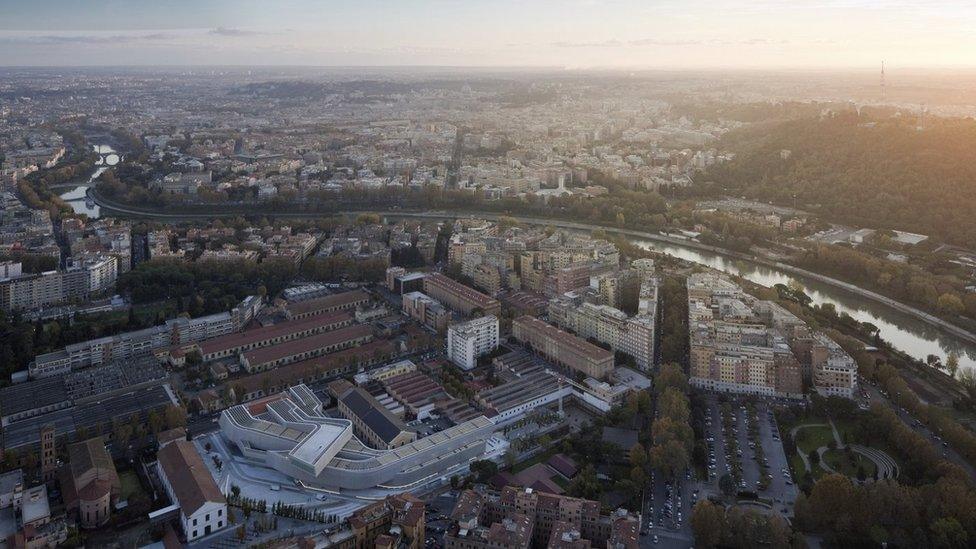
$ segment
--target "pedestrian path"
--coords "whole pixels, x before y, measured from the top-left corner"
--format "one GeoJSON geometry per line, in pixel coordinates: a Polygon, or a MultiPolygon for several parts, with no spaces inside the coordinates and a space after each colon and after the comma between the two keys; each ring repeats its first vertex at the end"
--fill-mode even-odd
{"type": "MultiPolygon", "coordinates": [[[[851,450],[865,457],[873,462],[876,468],[877,479],[897,478],[899,471],[897,463],[885,452],[881,450],[853,443],[849,445],[851,450]]],[[[817,449],[820,465],[826,472],[831,473],[837,472],[824,460],[824,453],[830,449],[826,445],[817,449]]],[[[834,423],[831,419],[830,424],[835,440],[837,449],[842,450],[849,446],[844,444],[834,423]]],[[[806,465],[807,460],[804,459],[806,465]]]]}
{"type": "Polygon", "coordinates": [[[793,427],[790,432],[790,436],[794,443],[796,452],[802,460],[806,471],[812,472],[812,466],[807,455],[802,451],[796,443],[796,435],[798,431],[805,428],[822,427],[826,427],[829,425],[824,423],[820,423],[818,424],[803,424],[793,427]]]}

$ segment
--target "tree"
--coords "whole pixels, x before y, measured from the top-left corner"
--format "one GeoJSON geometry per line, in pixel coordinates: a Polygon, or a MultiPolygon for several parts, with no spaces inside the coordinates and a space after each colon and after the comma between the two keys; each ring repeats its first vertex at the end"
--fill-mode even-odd
{"type": "Polygon", "coordinates": [[[654,446],[650,451],[650,462],[654,468],[669,476],[673,476],[678,472],[686,468],[690,462],[689,453],[683,444],[676,440],[669,440],[663,444],[654,446]]]}
{"type": "Polygon", "coordinates": [[[661,393],[667,388],[673,388],[686,393],[688,389],[688,380],[680,365],[672,362],[662,365],[656,377],[654,386],[656,392],[661,393]]]}
{"type": "Polygon", "coordinates": [[[695,505],[692,512],[691,520],[691,524],[697,546],[708,548],[717,546],[722,538],[725,526],[725,511],[708,500],[702,500],[695,505]]]}
{"type": "Polygon", "coordinates": [[[955,378],[957,373],[959,369],[959,355],[955,351],[949,352],[946,362],[946,367],[951,377],[955,378]]]}
{"type": "Polygon", "coordinates": [[[505,215],[497,217],[497,222],[499,229],[503,231],[509,228],[518,227],[520,226],[520,222],[516,218],[509,216],[503,216],[505,215]]]}
{"type": "Polygon", "coordinates": [[[641,444],[635,443],[629,451],[629,461],[633,467],[645,467],[647,463],[648,457],[647,452],[641,444]]]}
{"type": "Polygon", "coordinates": [[[113,438],[117,448],[122,449],[126,448],[128,445],[133,431],[131,423],[126,423],[121,421],[116,418],[113,428],[113,438]]]}
{"type": "Polygon", "coordinates": [[[689,424],[676,422],[669,417],[666,416],[654,421],[651,428],[653,444],[660,445],[673,440],[682,444],[688,451],[692,450],[694,441],[694,430],[689,424]]]}
{"type": "Polygon", "coordinates": [[[542,449],[547,449],[552,445],[552,440],[550,436],[546,435],[541,435],[538,440],[538,444],[542,449]]]}
{"type": "Polygon", "coordinates": [[[815,518],[819,524],[827,528],[836,528],[841,519],[848,518],[853,515],[852,505],[856,505],[855,491],[848,477],[838,474],[830,474],[822,477],[815,483],[808,499],[811,516],[815,518]]]}
{"type": "Polygon", "coordinates": [[[163,425],[163,419],[160,415],[157,410],[151,410],[148,415],[148,423],[150,428],[150,432],[155,435],[159,433],[162,429],[163,425]]]}
{"type": "Polygon", "coordinates": [[[976,370],[968,368],[959,371],[958,380],[967,393],[970,399],[976,399],[976,370]]]}
{"type": "Polygon", "coordinates": [[[965,309],[963,302],[959,296],[951,293],[943,293],[938,299],[938,308],[944,312],[957,315],[962,313],[965,309]]]}
{"type": "Polygon", "coordinates": [[[968,546],[969,536],[966,530],[956,518],[951,517],[938,519],[933,522],[930,528],[932,532],[932,542],[934,547],[948,549],[964,548],[968,546]]]}
{"type": "Polygon", "coordinates": [[[630,474],[630,479],[634,486],[634,490],[638,490],[647,483],[648,479],[643,467],[636,466],[632,468],[630,474]]]}
{"type": "Polygon", "coordinates": [[[659,399],[658,408],[662,417],[667,417],[672,419],[676,422],[688,424],[690,416],[690,411],[687,397],[677,389],[668,387],[664,391],[659,399]]]}
{"type": "Polygon", "coordinates": [[[360,225],[375,225],[380,223],[381,219],[379,215],[375,213],[364,213],[358,215],[356,219],[356,223],[360,225]]]}
{"type": "Polygon", "coordinates": [[[586,499],[599,500],[603,490],[603,486],[596,477],[596,471],[592,465],[586,465],[583,469],[573,480],[570,484],[568,491],[572,496],[586,499]]]}
{"type": "Polygon", "coordinates": [[[169,405],[165,410],[165,421],[168,428],[185,427],[186,425],[186,412],[181,406],[175,405],[169,405]]]}
{"type": "Polygon", "coordinates": [[[511,444],[507,449],[504,455],[504,460],[508,469],[515,465],[517,458],[517,452],[511,444]]]}
{"type": "Polygon", "coordinates": [[[475,474],[478,481],[483,483],[486,482],[498,472],[498,468],[497,464],[490,460],[476,460],[470,464],[470,471],[475,474]]]}
{"type": "Polygon", "coordinates": [[[767,529],[771,546],[775,549],[785,549],[789,548],[793,532],[790,526],[782,516],[774,513],[766,518],[768,526],[767,529]]]}
{"type": "Polygon", "coordinates": [[[720,490],[727,496],[732,496],[735,492],[735,486],[730,474],[725,473],[719,479],[719,484],[720,490]]]}

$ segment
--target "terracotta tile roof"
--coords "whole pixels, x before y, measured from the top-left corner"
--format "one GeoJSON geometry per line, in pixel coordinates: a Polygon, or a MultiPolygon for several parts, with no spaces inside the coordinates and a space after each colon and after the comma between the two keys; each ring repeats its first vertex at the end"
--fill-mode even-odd
{"type": "Polygon", "coordinates": [[[256,391],[264,386],[265,380],[269,380],[270,386],[279,386],[282,382],[298,378],[308,379],[317,369],[326,372],[345,367],[349,360],[357,361],[371,356],[375,353],[390,355],[396,350],[394,342],[387,340],[380,340],[318,357],[281,366],[274,369],[243,377],[229,382],[230,387],[240,387],[245,394],[256,391]]]}
{"type": "Polygon", "coordinates": [[[547,464],[560,474],[567,478],[572,478],[578,471],[578,467],[575,461],[561,453],[552,456],[547,462],[547,464]]]}
{"type": "Polygon", "coordinates": [[[110,480],[102,479],[95,479],[82,488],[78,493],[79,500],[84,501],[92,501],[103,497],[111,492],[112,487],[112,483],[110,480]]]}
{"type": "Polygon", "coordinates": [[[185,440],[186,434],[185,428],[181,427],[178,427],[160,432],[157,436],[157,441],[160,446],[164,446],[165,444],[179,440],[185,440]]]}
{"type": "Polygon", "coordinates": [[[193,514],[208,502],[226,503],[226,499],[220,491],[195,447],[191,442],[180,440],[165,446],[158,453],[158,461],[172,488],[177,501],[185,515],[189,516],[193,514]]]}
{"type": "Polygon", "coordinates": [[[596,360],[603,360],[614,357],[611,352],[543,321],[531,316],[526,315],[516,319],[515,322],[523,324],[526,328],[535,331],[538,335],[549,339],[559,346],[569,349],[576,354],[596,360]]]}
{"type": "Polygon", "coordinates": [[[329,346],[372,335],[372,328],[368,325],[356,325],[299,339],[267,347],[256,349],[243,354],[252,367],[306,352],[314,351],[329,346]]]}
{"type": "Polygon", "coordinates": [[[436,287],[469,301],[486,310],[486,311],[501,306],[497,300],[466,285],[456,281],[440,273],[432,273],[423,279],[425,291],[429,287],[436,287]]]}
{"type": "Polygon", "coordinates": [[[341,293],[289,304],[287,307],[288,312],[293,316],[297,316],[315,312],[317,311],[333,309],[339,307],[350,307],[354,304],[369,300],[369,295],[360,289],[341,293]]]}
{"type": "Polygon", "coordinates": [[[338,312],[324,316],[283,322],[270,326],[247,330],[218,337],[199,343],[202,356],[238,348],[246,344],[265,341],[279,337],[287,337],[293,334],[340,322],[352,320],[352,315],[347,312],[338,312]]]}

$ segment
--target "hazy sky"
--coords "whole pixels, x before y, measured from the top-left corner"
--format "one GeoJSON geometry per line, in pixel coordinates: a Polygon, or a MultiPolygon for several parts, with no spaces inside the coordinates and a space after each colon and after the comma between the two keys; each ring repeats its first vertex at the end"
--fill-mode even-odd
{"type": "Polygon", "coordinates": [[[552,65],[570,67],[701,68],[876,67],[883,58],[892,67],[976,67],[976,0],[368,0],[0,0],[0,65],[232,64],[237,65],[552,65]]]}

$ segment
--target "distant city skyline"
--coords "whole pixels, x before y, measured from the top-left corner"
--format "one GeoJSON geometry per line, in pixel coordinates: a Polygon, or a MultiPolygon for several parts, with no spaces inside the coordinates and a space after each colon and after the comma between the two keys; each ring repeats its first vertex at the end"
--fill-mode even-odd
{"type": "Polygon", "coordinates": [[[138,65],[275,65],[354,66],[362,65],[555,66],[570,68],[837,68],[878,66],[883,58],[890,67],[976,67],[976,3],[955,0],[795,0],[687,0],[611,0],[467,1],[439,0],[347,2],[292,0],[271,3],[254,0],[177,0],[149,3],[111,0],[95,3],[54,0],[40,3],[10,2],[0,5],[0,66],[138,65]]]}

